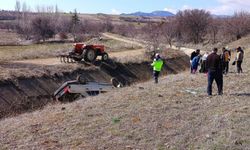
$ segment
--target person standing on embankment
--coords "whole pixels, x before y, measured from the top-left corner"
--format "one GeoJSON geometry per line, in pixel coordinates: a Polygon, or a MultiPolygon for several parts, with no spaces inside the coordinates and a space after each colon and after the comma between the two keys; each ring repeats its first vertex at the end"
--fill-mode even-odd
{"type": "Polygon", "coordinates": [[[237,67],[237,72],[238,74],[243,72],[241,65],[242,65],[243,60],[244,56],[244,52],[241,47],[238,47],[237,50],[236,61],[235,59],[237,67]]]}
{"type": "Polygon", "coordinates": [[[218,50],[217,48],[214,48],[212,53],[209,55],[208,55],[206,64],[208,71],[208,80],[207,93],[210,97],[212,94],[212,84],[215,79],[217,85],[218,91],[218,95],[222,95],[223,93],[223,74],[222,61],[219,55],[217,54],[218,50]]]}
{"type": "Polygon", "coordinates": [[[157,54],[156,52],[155,57],[152,64],[151,65],[153,68],[153,74],[156,85],[158,82],[158,78],[163,65],[163,61],[160,56],[158,52],[157,54]]]}
{"type": "Polygon", "coordinates": [[[194,58],[195,57],[199,55],[200,53],[200,49],[196,49],[198,50],[192,52],[190,58],[190,66],[191,74],[193,70],[192,65],[192,61],[194,58]]]}

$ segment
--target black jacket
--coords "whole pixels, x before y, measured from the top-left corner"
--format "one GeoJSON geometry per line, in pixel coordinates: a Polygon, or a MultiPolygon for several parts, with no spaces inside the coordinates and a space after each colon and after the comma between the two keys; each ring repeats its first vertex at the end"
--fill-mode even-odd
{"type": "Polygon", "coordinates": [[[199,54],[195,51],[191,53],[191,54],[190,60],[194,60],[192,59],[198,55],[199,54]]]}
{"type": "Polygon", "coordinates": [[[206,65],[208,70],[211,71],[222,71],[222,67],[221,64],[222,66],[222,61],[219,55],[213,52],[213,53],[210,54],[207,58],[206,65]]]}

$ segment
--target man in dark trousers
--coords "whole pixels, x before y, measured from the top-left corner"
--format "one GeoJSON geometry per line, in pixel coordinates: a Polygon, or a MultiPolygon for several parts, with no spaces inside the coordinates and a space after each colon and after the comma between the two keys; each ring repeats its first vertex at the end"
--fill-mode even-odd
{"type": "Polygon", "coordinates": [[[223,73],[226,74],[228,73],[229,69],[229,63],[231,56],[231,52],[224,47],[222,49],[223,54],[222,54],[223,68],[223,73]]]}
{"type": "Polygon", "coordinates": [[[193,58],[199,55],[200,53],[200,49],[196,49],[198,50],[192,52],[190,58],[190,64],[191,74],[193,70],[192,66],[192,62],[193,58]]]}
{"type": "Polygon", "coordinates": [[[163,61],[158,53],[156,53],[155,56],[153,63],[151,65],[153,68],[153,73],[156,85],[158,82],[158,78],[161,70],[163,66],[163,61]]]}
{"type": "Polygon", "coordinates": [[[206,64],[208,71],[208,82],[207,93],[209,96],[212,95],[212,84],[215,79],[217,85],[218,91],[218,95],[222,95],[223,93],[223,75],[222,64],[222,60],[221,60],[219,55],[217,54],[218,50],[217,48],[214,48],[212,53],[207,57],[207,66],[206,64]]]}

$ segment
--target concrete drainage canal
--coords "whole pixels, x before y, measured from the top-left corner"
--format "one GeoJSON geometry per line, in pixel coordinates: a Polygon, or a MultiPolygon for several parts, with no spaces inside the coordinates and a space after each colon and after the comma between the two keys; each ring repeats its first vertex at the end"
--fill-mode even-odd
{"type": "MultiPolygon", "coordinates": [[[[96,67],[90,68],[85,68],[79,69],[69,72],[62,72],[51,75],[44,74],[43,76],[35,77],[18,77],[10,79],[0,81],[0,118],[6,117],[42,108],[44,106],[49,103],[53,103],[55,98],[60,100],[67,101],[72,101],[76,99],[81,96],[95,95],[99,93],[108,91],[112,90],[112,84],[110,84],[111,79],[113,79],[113,85],[118,86],[128,86],[137,82],[144,82],[150,80],[152,77],[152,69],[149,61],[138,63],[126,63],[112,62],[112,64],[106,63],[102,63],[96,64],[96,67]],[[82,89],[82,87],[89,90],[85,93],[70,95],[69,98],[65,97],[60,97],[61,92],[67,89],[72,91],[73,90],[82,89]],[[70,81],[74,84],[66,84],[75,86],[62,86],[66,81],[70,81]],[[57,97],[52,96],[58,91],[57,97]],[[80,74],[80,78],[76,79],[80,74]],[[61,86],[61,91],[59,89],[61,86]]],[[[176,74],[185,70],[189,67],[189,59],[186,55],[174,58],[164,60],[165,64],[161,75],[172,73],[176,74]]]]}

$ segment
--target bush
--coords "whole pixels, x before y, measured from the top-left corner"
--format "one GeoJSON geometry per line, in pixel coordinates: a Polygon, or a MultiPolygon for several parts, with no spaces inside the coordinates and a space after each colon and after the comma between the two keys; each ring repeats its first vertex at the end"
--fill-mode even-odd
{"type": "Polygon", "coordinates": [[[61,32],[59,34],[59,38],[62,40],[68,39],[68,37],[67,33],[61,32]]]}

